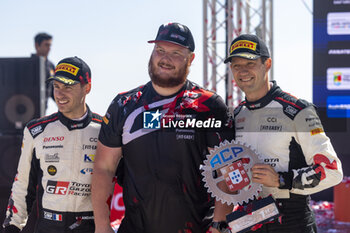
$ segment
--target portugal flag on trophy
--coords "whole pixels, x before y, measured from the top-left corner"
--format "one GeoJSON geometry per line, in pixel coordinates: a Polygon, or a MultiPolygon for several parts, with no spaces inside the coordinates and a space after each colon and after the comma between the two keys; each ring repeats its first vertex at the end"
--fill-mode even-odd
{"type": "Polygon", "coordinates": [[[250,184],[250,180],[245,170],[244,169],[243,164],[241,160],[238,160],[229,165],[222,168],[220,170],[224,177],[224,179],[230,191],[232,192],[243,189],[246,186],[250,184]]]}

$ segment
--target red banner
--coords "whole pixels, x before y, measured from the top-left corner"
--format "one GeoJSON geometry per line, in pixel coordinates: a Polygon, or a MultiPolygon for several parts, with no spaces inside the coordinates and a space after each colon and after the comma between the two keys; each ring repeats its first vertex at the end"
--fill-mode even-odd
{"type": "Polygon", "coordinates": [[[122,219],[124,215],[125,209],[123,200],[122,187],[120,186],[116,183],[113,196],[111,203],[111,213],[110,218],[111,222],[122,219]]]}

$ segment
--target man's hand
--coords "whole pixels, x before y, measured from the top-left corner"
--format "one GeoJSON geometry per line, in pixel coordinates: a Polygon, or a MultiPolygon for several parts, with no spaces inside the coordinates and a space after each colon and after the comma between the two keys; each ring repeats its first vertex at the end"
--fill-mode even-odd
{"type": "Polygon", "coordinates": [[[266,164],[255,164],[252,168],[252,180],[253,182],[262,184],[268,187],[279,187],[279,175],[270,165],[266,164]]]}

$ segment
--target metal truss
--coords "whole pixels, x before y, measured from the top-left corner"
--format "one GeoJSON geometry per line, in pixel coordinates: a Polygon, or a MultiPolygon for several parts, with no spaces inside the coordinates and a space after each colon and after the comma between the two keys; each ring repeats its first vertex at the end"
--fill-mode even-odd
{"type": "MultiPolygon", "coordinates": [[[[256,34],[266,42],[269,47],[272,57],[273,55],[273,0],[203,0],[203,86],[214,91],[216,91],[220,94],[224,92],[226,103],[231,109],[235,107],[241,102],[243,95],[239,88],[235,84],[232,74],[230,70],[229,64],[224,64],[224,59],[226,58],[228,49],[232,40],[237,36],[244,33],[256,34]]],[[[273,78],[273,72],[271,69],[269,77],[273,78]]]]}

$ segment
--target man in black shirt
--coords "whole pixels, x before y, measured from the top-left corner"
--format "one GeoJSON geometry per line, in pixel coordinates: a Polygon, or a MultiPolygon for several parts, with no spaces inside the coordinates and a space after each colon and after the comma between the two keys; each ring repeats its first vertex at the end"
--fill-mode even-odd
{"type": "Polygon", "coordinates": [[[102,123],[94,166],[92,186],[92,196],[96,227],[96,232],[102,233],[113,232],[109,224],[109,207],[107,203],[113,189],[112,180],[119,163],[124,165],[118,169],[118,173],[123,174],[119,178],[123,187],[123,195],[126,212],[118,232],[125,233],[175,233],[184,232],[201,233],[206,232],[209,228],[215,233],[219,231],[209,227],[212,221],[216,222],[225,220],[226,206],[216,202],[213,215],[214,201],[203,184],[200,168],[208,153],[208,148],[212,148],[225,139],[229,140],[233,139],[232,120],[226,106],[220,96],[215,93],[202,88],[187,79],[189,69],[194,58],[194,41],[190,30],[184,25],[177,23],[170,23],[160,26],[156,39],[148,42],[155,44],[149,63],[149,73],[151,81],[144,85],[127,92],[119,94],[113,101],[107,111],[102,123]]]}

